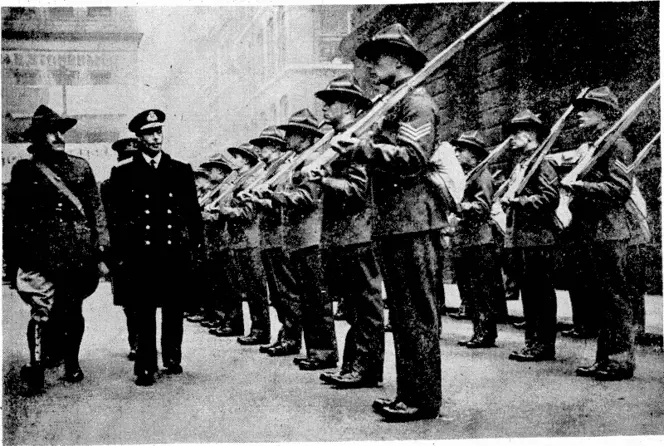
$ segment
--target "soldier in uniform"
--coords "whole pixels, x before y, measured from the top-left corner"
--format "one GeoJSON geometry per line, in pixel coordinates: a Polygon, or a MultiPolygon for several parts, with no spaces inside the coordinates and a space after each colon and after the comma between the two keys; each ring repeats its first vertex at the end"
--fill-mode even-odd
{"type": "MultiPolygon", "coordinates": [[[[128,359],[134,360],[136,355],[137,336],[136,317],[133,309],[126,300],[128,294],[127,285],[119,270],[115,268],[116,263],[113,259],[112,247],[106,252],[111,275],[111,281],[114,305],[122,306],[126,319],[128,334],[129,350],[128,359]]],[[[134,138],[124,138],[114,142],[111,147],[117,154],[117,165],[122,165],[130,161],[137,150],[138,141],[134,138]]],[[[100,186],[101,198],[108,217],[112,217],[113,213],[109,210],[111,205],[109,200],[113,192],[109,189],[110,183],[110,179],[106,179],[100,186]]],[[[113,225],[112,218],[108,222],[108,226],[113,225]]]]}
{"type": "MultiPolygon", "coordinates": [[[[260,256],[260,234],[258,214],[255,209],[255,205],[249,201],[242,200],[235,195],[229,205],[220,208],[220,214],[226,218],[232,257],[230,267],[231,277],[233,281],[227,301],[229,309],[226,313],[226,326],[221,329],[219,335],[224,336],[239,335],[238,342],[244,345],[268,344],[270,340],[270,318],[266,284],[260,256]],[[248,303],[251,320],[250,334],[243,337],[242,299],[244,295],[248,303]]],[[[241,175],[247,172],[259,162],[258,149],[249,143],[229,148],[228,153],[235,157],[241,175]]]]}
{"type": "MultiPolygon", "coordinates": [[[[631,290],[625,274],[627,247],[633,225],[626,207],[632,188],[632,175],[627,169],[632,160],[632,148],[625,138],[620,136],[613,145],[596,163],[592,170],[579,181],[562,183],[563,187],[571,193],[572,199],[570,206],[572,221],[568,231],[569,238],[579,247],[574,250],[579,259],[578,269],[572,283],[585,283],[596,297],[595,308],[599,331],[595,364],[579,367],[575,372],[580,376],[589,376],[602,381],[622,380],[632,378],[635,366],[634,349],[634,334],[632,328],[632,309],[630,299],[631,290]]],[[[578,110],[579,128],[586,132],[588,141],[594,141],[608,128],[610,120],[615,117],[619,109],[617,98],[607,86],[587,91],[585,97],[574,100],[578,110]]]]}
{"type": "MultiPolygon", "coordinates": [[[[202,326],[210,329],[210,334],[216,334],[217,330],[223,328],[225,317],[224,307],[231,289],[230,280],[230,273],[228,269],[231,259],[228,236],[225,219],[211,209],[211,202],[218,196],[218,192],[213,194],[203,203],[202,215],[204,224],[205,246],[204,273],[205,289],[203,297],[204,307],[203,318],[198,321],[202,326]]],[[[208,172],[210,179],[210,193],[218,191],[221,183],[238,167],[230,162],[230,155],[221,152],[212,156],[200,166],[208,172]]]]}
{"type": "Polygon", "coordinates": [[[162,359],[166,374],[181,374],[181,348],[183,332],[183,307],[188,295],[194,266],[203,241],[203,231],[201,214],[197,199],[193,171],[190,165],[175,160],[162,150],[162,127],[166,116],[161,110],[151,109],[138,114],[129,122],[129,130],[135,133],[140,142],[139,147],[140,153],[135,155],[129,163],[114,167],[111,174],[113,232],[111,236],[119,267],[127,279],[132,295],[128,300],[137,313],[138,334],[137,353],[134,370],[137,385],[148,386],[153,384],[158,371],[156,337],[156,311],[160,306],[162,317],[162,359]]]}
{"type": "MultiPolygon", "coordinates": [[[[427,177],[430,167],[429,161],[434,152],[438,123],[437,108],[433,100],[423,87],[418,87],[387,112],[381,124],[372,137],[349,141],[339,145],[351,144],[359,163],[368,165],[376,215],[372,231],[390,308],[390,317],[395,345],[397,368],[397,394],[395,399],[380,398],[373,403],[374,410],[389,420],[406,421],[438,417],[441,404],[441,359],[439,339],[439,320],[436,294],[439,287],[440,232],[446,222],[446,212],[435,197],[427,177]]],[[[357,48],[356,56],[367,63],[368,73],[374,82],[393,90],[405,82],[426,63],[427,59],[402,24],[395,24],[384,29],[357,48]]]]}
{"type": "MultiPolygon", "coordinates": [[[[382,382],[384,357],[384,308],[381,292],[381,279],[378,265],[371,246],[371,229],[372,209],[369,205],[369,182],[366,166],[353,161],[352,154],[347,152],[335,159],[326,170],[313,171],[310,179],[323,185],[322,243],[337,266],[339,289],[343,293],[346,318],[350,325],[345,342],[342,369],[338,372],[325,372],[320,376],[321,380],[341,388],[375,387],[382,382]]],[[[365,95],[353,76],[345,75],[335,79],[323,90],[316,92],[316,97],[324,102],[323,110],[325,121],[333,127],[335,133],[340,134],[356,120],[359,113],[371,106],[371,102],[365,95]]]]}
{"type": "MultiPolygon", "coordinates": [[[[554,247],[558,230],[555,221],[555,211],[559,202],[559,183],[557,175],[549,161],[544,159],[519,195],[510,199],[501,197],[501,202],[507,214],[507,229],[505,239],[505,247],[514,248],[512,252],[518,268],[525,323],[525,348],[511,353],[508,358],[516,361],[529,362],[555,359],[555,349],[557,314],[557,299],[553,282],[554,264],[554,247]]],[[[506,127],[506,132],[512,136],[511,149],[518,152],[513,171],[508,181],[513,181],[523,170],[527,162],[548,132],[546,127],[537,115],[528,110],[524,110],[515,116],[506,127]]]]}
{"type": "MultiPolygon", "coordinates": [[[[295,306],[300,305],[300,317],[307,353],[305,358],[298,357],[293,361],[303,370],[316,370],[336,367],[338,359],[332,304],[324,290],[323,268],[320,247],[322,216],[322,190],[321,185],[307,180],[297,169],[293,174],[292,182],[283,189],[272,194],[272,204],[282,206],[284,215],[284,245],[288,250],[289,268],[297,288],[288,293],[288,297],[299,296],[299,302],[289,302],[289,311],[296,313],[295,306]]],[[[289,149],[299,154],[311,146],[322,135],[318,128],[318,122],[307,108],[292,115],[288,123],[277,127],[285,132],[285,137],[289,149]]],[[[300,167],[313,160],[314,154],[311,158],[302,160],[300,167]]]]}
{"type": "MultiPolygon", "coordinates": [[[[280,207],[271,208],[271,200],[262,199],[252,195],[245,198],[254,203],[259,223],[260,255],[267,284],[270,301],[276,312],[279,319],[283,323],[282,310],[278,302],[283,302],[285,298],[280,298],[288,287],[292,289],[295,285],[285,286],[281,283],[284,279],[292,283],[292,279],[286,270],[287,261],[284,254],[282,226],[282,213],[280,207]]],[[[278,129],[274,126],[269,126],[262,131],[259,137],[249,140],[252,144],[260,149],[260,158],[268,168],[283,154],[286,147],[283,131],[278,129]]],[[[265,353],[270,349],[280,345],[285,326],[281,328],[275,342],[267,346],[258,347],[260,352],[265,353]]],[[[240,343],[250,345],[252,340],[248,339],[240,343]]]]}
{"type": "Polygon", "coordinates": [[[6,193],[5,214],[5,258],[12,287],[16,288],[21,298],[30,306],[31,314],[27,334],[31,364],[22,369],[22,376],[33,391],[40,392],[44,386],[44,359],[41,354],[53,354],[56,346],[64,357],[65,369],[64,381],[79,382],[85,377],[79,365],[79,352],[85,325],[82,309],[83,300],[95,291],[99,280],[99,266],[103,250],[108,244],[103,207],[92,170],[86,160],[66,153],[62,136],[77,123],[76,119],[62,117],[44,105],[39,105],[25,134],[32,144],[27,148],[32,158],[16,161],[6,193]]]}
{"type": "MultiPolygon", "coordinates": [[[[493,237],[490,211],[493,197],[492,180],[491,172],[485,168],[475,181],[466,185],[463,200],[460,205],[460,220],[453,239],[454,246],[457,250],[454,266],[461,299],[467,304],[473,325],[473,335],[469,340],[458,343],[469,348],[481,348],[494,347],[497,334],[494,300],[496,249],[493,237]]],[[[478,131],[464,132],[452,142],[458,159],[466,174],[476,167],[488,154],[485,141],[478,131]]]]}

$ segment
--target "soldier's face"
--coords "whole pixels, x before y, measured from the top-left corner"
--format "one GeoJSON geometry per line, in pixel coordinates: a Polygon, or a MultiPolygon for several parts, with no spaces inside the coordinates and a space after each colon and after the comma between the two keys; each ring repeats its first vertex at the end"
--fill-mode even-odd
{"type": "Polygon", "coordinates": [[[511,148],[515,150],[524,150],[528,148],[534,140],[533,132],[528,131],[524,130],[521,130],[512,136],[510,143],[511,148]]]}
{"type": "Polygon", "coordinates": [[[270,163],[277,159],[280,153],[276,147],[271,145],[266,145],[261,148],[260,157],[262,161],[266,163],[270,163]]]}
{"type": "Polygon", "coordinates": [[[60,151],[64,151],[65,147],[65,143],[62,136],[62,135],[58,130],[53,130],[46,133],[43,138],[43,142],[46,147],[55,150],[60,151]]]}
{"type": "Polygon", "coordinates": [[[349,113],[349,105],[345,102],[338,101],[334,101],[326,102],[323,107],[323,112],[324,120],[332,126],[335,127],[340,124],[343,120],[344,116],[349,113]]]}
{"type": "Polygon", "coordinates": [[[400,63],[396,58],[386,55],[382,55],[374,60],[367,61],[366,65],[368,73],[372,82],[378,84],[390,85],[394,82],[400,63]]]}
{"type": "Polygon", "coordinates": [[[469,150],[459,147],[455,147],[455,152],[456,156],[464,171],[468,171],[475,167],[478,163],[477,159],[473,153],[469,150]]]}
{"type": "Polygon", "coordinates": [[[604,114],[597,110],[591,108],[587,110],[581,110],[577,113],[578,121],[578,127],[582,129],[585,128],[589,128],[591,129],[597,127],[606,120],[604,114]]]}
{"type": "Polygon", "coordinates": [[[225,171],[218,167],[211,167],[209,171],[209,177],[212,182],[218,182],[222,181],[225,177],[226,176],[225,171]]]}
{"type": "Polygon", "coordinates": [[[155,127],[157,128],[148,129],[138,135],[137,135],[141,143],[142,150],[151,156],[155,156],[161,150],[163,138],[162,129],[161,127],[155,127]]]}
{"type": "Polygon", "coordinates": [[[301,134],[297,133],[292,133],[288,132],[286,136],[287,145],[288,149],[294,151],[298,153],[304,150],[308,147],[308,138],[301,134]]]}
{"type": "Polygon", "coordinates": [[[204,191],[206,189],[210,186],[210,182],[207,177],[200,176],[195,178],[195,182],[197,190],[200,192],[200,191],[204,191]]]}
{"type": "Polygon", "coordinates": [[[245,172],[249,170],[251,167],[249,161],[245,157],[241,156],[236,156],[235,159],[236,162],[239,167],[238,166],[238,171],[240,174],[245,172]]]}

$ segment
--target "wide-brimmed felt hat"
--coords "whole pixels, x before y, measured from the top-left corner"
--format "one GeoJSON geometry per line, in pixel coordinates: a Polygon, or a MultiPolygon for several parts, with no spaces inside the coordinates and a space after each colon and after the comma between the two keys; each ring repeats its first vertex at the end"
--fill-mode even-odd
{"type": "Polygon", "coordinates": [[[200,169],[205,169],[215,167],[221,168],[223,170],[227,173],[232,172],[236,167],[224,154],[220,153],[212,156],[207,160],[200,164],[200,169]]]}
{"type": "Polygon", "coordinates": [[[583,97],[574,99],[573,104],[577,109],[583,109],[591,107],[595,107],[615,113],[620,111],[617,97],[607,86],[603,86],[588,91],[583,97]]]}
{"type": "Polygon", "coordinates": [[[362,43],[356,50],[356,56],[362,60],[373,60],[381,54],[392,54],[397,53],[405,56],[409,66],[415,70],[419,70],[427,63],[428,59],[426,55],[420,51],[415,40],[404,26],[399,23],[395,23],[383,29],[377,33],[369,40],[362,43]]]}
{"type": "Polygon", "coordinates": [[[238,156],[246,158],[251,166],[255,165],[259,160],[259,156],[257,147],[252,144],[248,143],[244,143],[236,147],[235,146],[227,148],[227,152],[233,156],[238,156]]]}
{"type": "Polygon", "coordinates": [[[353,101],[359,109],[366,109],[370,107],[372,102],[364,93],[356,78],[351,74],[345,74],[334,79],[328,84],[324,90],[317,91],[314,96],[327,103],[337,100],[346,101],[348,102],[353,101]]]}
{"type": "Polygon", "coordinates": [[[131,132],[136,133],[140,133],[146,130],[163,126],[166,117],[163,111],[156,109],[149,109],[138,114],[129,122],[128,127],[131,132]]]}
{"type": "Polygon", "coordinates": [[[451,144],[460,148],[469,150],[474,153],[477,157],[482,159],[489,155],[486,142],[480,132],[475,130],[473,131],[465,132],[455,139],[451,141],[451,144]]]}
{"type": "Polygon", "coordinates": [[[77,124],[77,119],[73,118],[62,117],[48,107],[42,104],[34,112],[30,126],[23,132],[22,136],[26,138],[30,138],[35,135],[41,133],[45,133],[50,130],[56,130],[62,134],[65,133],[77,124]]]}
{"type": "Polygon", "coordinates": [[[301,134],[304,133],[320,137],[324,134],[319,129],[319,122],[311,112],[309,109],[303,109],[293,114],[289,119],[288,123],[277,126],[277,128],[286,132],[292,132],[301,134]]]}
{"type": "Polygon", "coordinates": [[[510,122],[504,126],[505,132],[509,134],[514,134],[519,130],[530,130],[535,132],[540,140],[548,135],[549,129],[541,120],[538,115],[535,114],[527,108],[514,116],[510,122]]]}
{"type": "Polygon", "coordinates": [[[264,129],[257,138],[248,141],[255,146],[260,147],[271,145],[279,147],[282,147],[286,145],[285,136],[284,131],[279,129],[275,126],[269,126],[264,129]]]}

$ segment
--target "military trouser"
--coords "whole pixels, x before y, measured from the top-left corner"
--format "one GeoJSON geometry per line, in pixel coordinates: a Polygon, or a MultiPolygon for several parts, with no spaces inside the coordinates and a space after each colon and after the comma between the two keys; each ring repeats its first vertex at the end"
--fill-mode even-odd
{"type": "Polygon", "coordinates": [[[261,334],[267,336],[270,334],[270,324],[269,309],[267,293],[264,270],[261,261],[260,254],[260,250],[256,248],[233,250],[233,276],[235,277],[237,286],[233,291],[236,295],[233,299],[237,302],[242,300],[241,295],[245,295],[248,303],[251,320],[251,333],[261,334]]]}
{"type": "Polygon", "coordinates": [[[626,367],[633,368],[635,364],[634,355],[634,339],[631,285],[628,281],[626,274],[627,241],[588,241],[583,244],[585,253],[580,262],[580,268],[574,278],[575,285],[583,281],[588,283],[588,289],[592,290],[596,298],[595,316],[598,321],[599,333],[598,337],[596,359],[598,363],[614,362],[626,367]]]}
{"type": "Polygon", "coordinates": [[[627,248],[627,256],[625,272],[631,295],[634,328],[636,336],[642,336],[645,332],[645,297],[647,290],[646,253],[642,244],[630,245],[627,248]]]}
{"type": "Polygon", "coordinates": [[[135,309],[130,306],[124,306],[123,309],[126,319],[127,326],[128,332],[128,341],[130,349],[135,351],[137,347],[137,334],[138,330],[137,323],[137,318],[136,314],[135,309]]]}
{"type": "Polygon", "coordinates": [[[397,393],[396,398],[410,406],[439,411],[442,397],[441,382],[441,355],[438,331],[439,322],[436,293],[438,287],[440,236],[437,231],[423,232],[376,237],[377,254],[390,306],[390,321],[392,326],[396,357],[397,385],[397,393]]]}
{"type": "Polygon", "coordinates": [[[364,378],[382,381],[383,377],[384,352],[385,348],[384,321],[384,308],[381,292],[381,278],[379,268],[370,243],[330,248],[330,252],[338,263],[338,280],[344,284],[345,293],[345,309],[350,327],[346,335],[341,372],[346,373],[354,372],[359,374],[364,378]]]}
{"type": "Polygon", "coordinates": [[[587,250],[587,244],[583,242],[571,241],[564,249],[565,263],[564,268],[570,278],[568,288],[572,312],[573,323],[575,330],[581,333],[596,334],[598,329],[597,308],[598,307],[596,290],[592,288],[593,282],[582,277],[581,272],[590,268],[586,265],[589,260],[587,250]]]}
{"type": "Polygon", "coordinates": [[[326,361],[338,361],[338,356],[332,302],[324,288],[324,282],[322,258],[319,246],[312,246],[295,251],[290,254],[290,262],[293,274],[301,294],[301,305],[302,325],[307,353],[307,358],[326,361]]]}
{"type": "Polygon", "coordinates": [[[512,257],[518,267],[524,316],[526,325],[525,332],[525,341],[526,347],[535,350],[540,350],[547,353],[555,353],[555,343],[557,332],[557,299],[554,284],[554,248],[546,246],[541,247],[515,248],[512,257]]]}
{"type": "Polygon", "coordinates": [[[503,248],[500,257],[500,261],[505,279],[504,283],[505,295],[505,300],[518,300],[520,292],[520,282],[522,270],[518,267],[519,263],[515,253],[518,248],[503,248]]]}
{"type": "MultiPolygon", "coordinates": [[[[137,346],[137,353],[133,372],[139,377],[143,372],[152,373],[158,372],[158,366],[156,332],[156,317],[157,307],[153,305],[138,304],[133,306],[136,313],[138,327],[137,346]]],[[[178,304],[165,304],[161,310],[161,339],[162,361],[165,368],[174,365],[180,365],[182,356],[181,349],[183,337],[183,310],[178,304]]]]}
{"type": "Polygon", "coordinates": [[[473,322],[473,338],[480,342],[494,342],[497,336],[495,300],[495,246],[490,244],[460,247],[454,264],[457,282],[462,300],[466,302],[473,322]]]}
{"type": "Polygon", "coordinates": [[[243,332],[244,326],[242,312],[242,297],[240,291],[240,285],[237,278],[234,273],[238,268],[234,265],[235,257],[232,250],[228,249],[224,249],[211,256],[210,265],[210,288],[213,299],[213,312],[214,316],[222,326],[227,327],[239,332],[243,332]]]}
{"type": "Polygon", "coordinates": [[[270,298],[282,326],[277,339],[284,343],[293,344],[299,348],[301,344],[302,335],[300,295],[300,291],[291,271],[290,262],[285,252],[281,247],[262,250],[261,254],[270,292],[270,298]]]}

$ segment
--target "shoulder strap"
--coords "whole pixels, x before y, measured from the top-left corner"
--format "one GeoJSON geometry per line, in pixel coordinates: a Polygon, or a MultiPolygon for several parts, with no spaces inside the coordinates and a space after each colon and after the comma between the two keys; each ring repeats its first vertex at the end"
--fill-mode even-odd
{"type": "Polygon", "coordinates": [[[65,195],[80,212],[85,218],[86,216],[82,203],[66,185],[61,178],[46,165],[40,161],[36,161],[35,164],[38,169],[44,174],[51,183],[57,187],[59,191],[65,195]]]}

